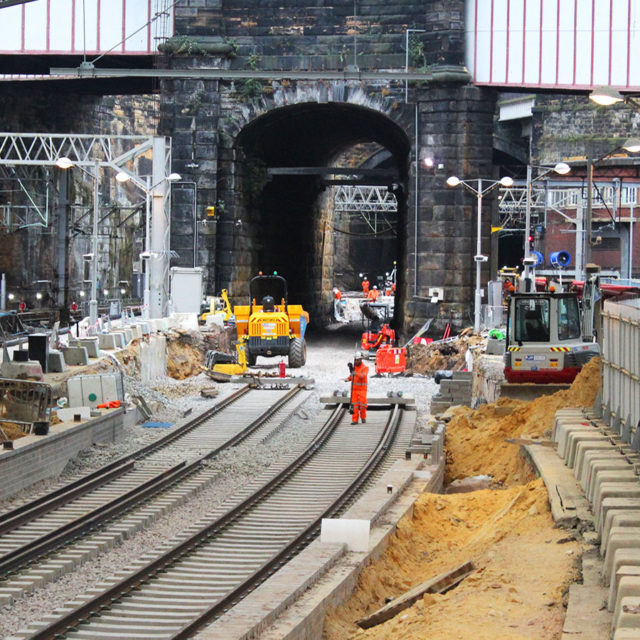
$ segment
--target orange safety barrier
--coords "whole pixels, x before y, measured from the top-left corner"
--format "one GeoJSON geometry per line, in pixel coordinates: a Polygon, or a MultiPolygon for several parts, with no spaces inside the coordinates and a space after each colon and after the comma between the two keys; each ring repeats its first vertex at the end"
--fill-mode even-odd
{"type": "Polygon", "coordinates": [[[406,349],[401,347],[394,347],[383,345],[378,350],[376,354],[376,362],[375,367],[376,373],[400,373],[406,371],[406,349]]]}
{"type": "Polygon", "coordinates": [[[101,409],[103,408],[107,409],[118,408],[122,405],[120,400],[115,400],[117,401],[111,401],[100,404],[99,403],[96,407],[101,409]]]}

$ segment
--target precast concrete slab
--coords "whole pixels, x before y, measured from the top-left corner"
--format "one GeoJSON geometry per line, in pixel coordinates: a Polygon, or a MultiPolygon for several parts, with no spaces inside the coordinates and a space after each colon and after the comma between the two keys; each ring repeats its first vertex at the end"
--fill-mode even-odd
{"type": "Polygon", "coordinates": [[[606,457],[617,456],[622,459],[618,449],[609,442],[604,441],[600,442],[587,441],[578,445],[574,462],[573,471],[574,475],[580,482],[582,487],[582,479],[585,468],[585,461],[595,456],[606,457]]]}
{"type": "Polygon", "coordinates": [[[619,510],[613,509],[608,512],[603,526],[601,540],[601,546],[606,546],[609,533],[612,527],[640,527],[640,511],[624,510],[619,510]]]}
{"type": "Polygon", "coordinates": [[[615,630],[610,640],[640,640],[640,629],[626,628],[621,628],[615,630]]]}
{"type": "Polygon", "coordinates": [[[416,498],[424,491],[441,491],[445,463],[424,469],[419,479],[414,477],[414,471],[420,468],[421,461],[398,460],[375,486],[344,514],[345,519],[368,519],[371,523],[368,552],[346,552],[343,545],[323,545],[318,539],[240,603],[199,634],[200,640],[248,640],[260,633],[261,640],[306,640],[320,637],[327,609],[337,606],[348,598],[355,587],[361,570],[384,551],[400,519],[410,513],[416,498]],[[395,488],[390,495],[387,490],[388,484],[395,488]]]}
{"type": "Polygon", "coordinates": [[[601,484],[615,482],[636,482],[640,487],[640,479],[635,470],[627,465],[627,468],[617,468],[602,470],[592,474],[591,480],[586,495],[587,499],[590,500],[595,496],[601,484]]]}
{"type": "Polygon", "coordinates": [[[607,586],[611,578],[616,573],[613,570],[613,564],[616,551],[620,549],[640,549],[640,528],[634,527],[612,527],[608,534],[606,546],[601,548],[601,555],[604,555],[603,577],[607,586]]]}
{"type": "Polygon", "coordinates": [[[99,345],[101,349],[110,350],[114,350],[117,346],[116,337],[112,334],[99,334],[99,345]]]}
{"type": "Polygon", "coordinates": [[[568,454],[568,437],[570,433],[578,432],[590,435],[596,434],[601,435],[593,426],[587,424],[577,423],[563,423],[559,425],[555,435],[555,440],[558,445],[557,450],[558,454],[562,459],[566,459],[568,454]]]}
{"type": "Polygon", "coordinates": [[[634,596],[640,596],[640,566],[624,565],[619,568],[611,579],[610,584],[609,598],[607,602],[608,610],[617,614],[620,601],[623,597],[634,596]]]}
{"type": "Polygon", "coordinates": [[[627,629],[640,630],[640,599],[639,595],[634,597],[625,597],[620,600],[620,607],[618,612],[614,615],[613,624],[613,628],[617,631],[621,629],[627,629]]]}
{"type": "Polygon", "coordinates": [[[625,464],[631,464],[628,458],[622,454],[618,448],[614,447],[610,449],[604,448],[591,449],[587,450],[579,461],[577,459],[574,468],[574,475],[579,481],[585,493],[589,485],[593,470],[609,468],[607,465],[614,465],[610,468],[623,468],[625,464]]]}
{"type": "Polygon", "coordinates": [[[612,578],[622,566],[640,566],[640,547],[619,547],[612,550],[612,554],[608,565],[603,564],[602,571],[602,581],[605,587],[609,587],[612,578]]]}
{"type": "Polygon", "coordinates": [[[558,418],[557,411],[556,414],[556,418],[554,421],[554,425],[552,429],[552,439],[560,444],[560,440],[564,438],[567,432],[574,429],[582,429],[586,430],[594,428],[592,424],[580,415],[573,417],[558,418]]]}
{"type": "Polygon", "coordinates": [[[84,337],[75,339],[73,343],[78,346],[86,347],[89,357],[96,358],[100,357],[99,343],[99,339],[96,335],[92,337],[84,337]]]}
{"type": "Polygon", "coordinates": [[[597,534],[601,539],[604,525],[607,516],[610,511],[640,511],[640,499],[636,498],[627,498],[612,497],[610,498],[604,498],[601,507],[600,514],[594,514],[597,534]]]}
{"type": "Polygon", "coordinates": [[[594,493],[592,503],[596,526],[599,527],[605,516],[602,506],[603,499],[612,498],[630,498],[640,500],[640,482],[610,482],[606,483],[601,483],[596,489],[594,493]]]}
{"type": "Polygon", "coordinates": [[[576,454],[578,445],[582,445],[581,449],[584,450],[595,444],[605,444],[610,447],[612,446],[607,436],[597,432],[588,434],[586,433],[572,432],[567,435],[567,445],[565,462],[570,469],[573,469],[576,458],[576,454]]]}

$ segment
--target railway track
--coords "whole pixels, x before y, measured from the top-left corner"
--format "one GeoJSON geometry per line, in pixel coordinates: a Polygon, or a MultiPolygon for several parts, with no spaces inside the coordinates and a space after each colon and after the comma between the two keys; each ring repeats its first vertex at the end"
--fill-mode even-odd
{"type": "Polygon", "coordinates": [[[199,628],[218,617],[263,581],[317,535],[322,518],[338,516],[382,466],[402,425],[403,408],[397,407],[370,412],[366,425],[352,426],[343,404],[332,411],[322,411],[323,422],[314,439],[300,456],[266,480],[258,479],[239,496],[215,510],[200,522],[184,531],[172,541],[141,558],[132,572],[121,572],[114,578],[40,623],[31,625],[14,637],[36,639],[69,637],[80,640],[92,638],[144,638],[151,640],[192,637],[199,628]]]}
{"type": "Polygon", "coordinates": [[[0,516],[0,603],[5,603],[75,567],[78,563],[107,549],[151,523],[160,516],[212,482],[218,473],[209,462],[222,452],[252,437],[259,439],[273,430],[272,419],[279,418],[276,428],[281,424],[286,406],[303,391],[298,386],[290,390],[258,391],[244,387],[206,412],[155,442],[83,478],[0,516]]]}

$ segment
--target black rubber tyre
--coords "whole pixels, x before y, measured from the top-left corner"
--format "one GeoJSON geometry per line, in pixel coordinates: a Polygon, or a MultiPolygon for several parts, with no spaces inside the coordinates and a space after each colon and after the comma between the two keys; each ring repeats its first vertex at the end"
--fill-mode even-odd
{"type": "Polygon", "coordinates": [[[291,368],[298,368],[304,366],[306,361],[306,343],[304,339],[294,338],[290,341],[290,345],[288,357],[288,366],[291,368]]]}

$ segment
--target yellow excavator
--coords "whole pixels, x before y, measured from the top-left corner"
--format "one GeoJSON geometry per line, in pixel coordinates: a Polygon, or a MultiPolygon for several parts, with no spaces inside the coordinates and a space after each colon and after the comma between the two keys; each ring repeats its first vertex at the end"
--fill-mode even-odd
{"type": "Polygon", "coordinates": [[[236,342],[236,356],[218,351],[211,350],[206,353],[205,364],[205,372],[213,379],[222,382],[228,381],[232,376],[244,374],[247,370],[246,344],[247,338],[243,336],[236,342]]]}
{"type": "Polygon", "coordinates": [[[202,313],[200,318],[201,322],[206,323],[207,316],[218,315],[223,315],[224,322],[227,323],[233,318],[233,311],[228,297],[228,293],[227,289],[222,289],[221,294],[219,298],[213,298],[210,302],[210,306],[209,311],[202,313]],[[219,308],[220,301],[222,302],[223,308],[219,308]]]}

